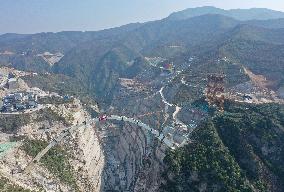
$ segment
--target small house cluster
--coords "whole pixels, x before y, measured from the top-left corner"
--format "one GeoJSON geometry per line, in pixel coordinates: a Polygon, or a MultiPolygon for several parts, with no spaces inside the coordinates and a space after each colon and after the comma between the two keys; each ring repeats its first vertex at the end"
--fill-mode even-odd
{"type": "Polygon", "coordinates": [[[38,99],[37,95],[31,92],[15,92],[17,93],[12,93],[5,96],[0,103],[0,111],[3,112],[13,112],[22,111],[28,109],[36,108],[38,105],[37,101],[38,99]]]}

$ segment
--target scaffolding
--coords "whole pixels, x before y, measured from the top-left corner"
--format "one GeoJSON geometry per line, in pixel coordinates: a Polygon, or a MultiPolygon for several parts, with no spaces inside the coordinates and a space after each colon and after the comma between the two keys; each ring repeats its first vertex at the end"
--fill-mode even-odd
{"type": "Polygon", "coordinates": [[[224,94],[225,88],[225,75],[223,74],[211,74],[207,76],[207,86],[205,91],[206,99],[206,100],[210,106],[214,106],[217,107],[218,110],[222,112],[224,111],[224,102],[225,98],[224,94]]]}

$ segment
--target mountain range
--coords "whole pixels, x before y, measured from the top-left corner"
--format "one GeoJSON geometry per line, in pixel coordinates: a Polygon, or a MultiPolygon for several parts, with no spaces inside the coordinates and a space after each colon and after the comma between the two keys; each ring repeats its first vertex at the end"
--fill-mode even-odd
{"type": "MultiPolygon", "coordinates": [[[[130,62],[134,66],[137,58],[160,56],[169,59],[182,54],[197,54],[210,57],[208,52],[218,54],[224,57],[230,57],[244,65],[249,67],[254,71],[261,74],[263,72],[270,77],[276,78],[275,81],[279,82],[283,82],[281,75],[283,71],[281,55],[281,50],[283,49],[284,21],[284,13],[265,9],[233,10],[224,10],[211,7],[200,7],[202,8],[189,9],[175,13],[164,19],[145,23],[130,24],[117,28],[94,32],[75,32],[43,33],[31,35],[6,34],[0,36],[0,52],[7,51],[15,52],[15,55],[1,55],[0,60],[2,65],[12,65],[13,67],[40,72],[46,71],[60,73],[73,77],[79,80],[92,91],[96,90],[96,95],[100,97],[111,93],[119,77],[123,77],[129,74],[130,62]],[[39,54],[47,51],[52,53],[59,52],[64,53],[64,57],[54,66],[50,66],[35,55],[39,54]],[[253,56],[257,56],[258,64],[251,62],[253,56]],[[18,55],[23,52],[28,53],[24,56],[18,55]],[[262,65],[260,67],[254,68],[255,65],[262,65]],[[275,66],[270,64],[276,61],[275,66]]],[[[132,76],[138,75],[139,71],[136,71],[132,76]]],[[[211,57],[206,59],[216,59],[211,57]]],[[[274,85],[278,87],[281,85],[274,85]]]]}
{"type": "Polygon", "coordinates": [[[273,19],[284,18],[284,13],[280,11],[276,11],[268,9],[262,8],[241,9],[236,9],[226,10],[210,6],[203,6],[205,7],[191,8],[182,11],[171,14],[167,19],[176,20],[186,19],[190,18],[207,14],[217,14],[226,16],[234,18],[234,19],[243,21],[250,20],[264,20],[273,19]]]}
{"type": "MultiPolygon", "coordinates": [[[[267,9],[244,9],[225,10],[213,7],[188,8],[183,11],[174,13],[163,19],[144,23],[134,23],[115,28],[98,31],[81,32],[75,31],[68,31],[56,33],[43,33],[26,35],[16,34],[5,34],[0,36],[0,66],[7,66],[26,71],[38,72],[37,76],[23,78],[29,85],[53,92],[78,96],[87,103],[95,99],[103,110],[115,114],[125,114],[144,119],[154,112],[156,114],[146,119],[159,131],[164,125],[177,126],[178,121],[188,124],[199,123],[192,131],[190,144],[173,151],[166,150],[164,162],[156,160],[152,167],[155,173],[159,173],[161,166],[161,191],[267,191],[280,192],[284,190],[283,151],[284,119],[283,104],[250,104],[225,101],[225,113],[213,112],[204,101],[203,94],[208,74],[214,73],[225,74],[225,90],[253,89],[250,93],[258,92],[255,87],[261,87],[269,93],[277,94],[284,90],[284,13],[267,9]],[[64,56],[52,65],[42,58],[58,54],[64,56]],[[208,121],[190,122],[191,115],[198,118],[203,114],[209,115],[208,121]],[[164,113],[160,117],[156,111],[164,113]],[[197,103],[198,107],[191,107],[197,103]],[[133,91],[136,95],[130,95],[133,91]]],[[[129,185],[124,188],[136,186],[137,178],[152,179],[151,170],[147,176],[141,176],[133,165],[145,161],[144,152],[139,154],[140,146],[132,150],[134,140],[142,143],[148,139],[147,135],[132,136],[131,127],[122,121],[119,125],[119,131],[110,129],[110,141],[105,145],[109,150],[104,152],[113,154],[107,164],[115,163],[106,168],[113,172],[113,168],[117,169],[117,174],[107,175],[114,184],[106,187],[111,189],[121,177],[121,170],[125,169],[125,177],[129,185]],[[124,168],[118,167],[114,158],[126,166],[124,168]]],[[[151,153],[156,158],[157,141],[153,140],[155,150],[151,153]]]]}

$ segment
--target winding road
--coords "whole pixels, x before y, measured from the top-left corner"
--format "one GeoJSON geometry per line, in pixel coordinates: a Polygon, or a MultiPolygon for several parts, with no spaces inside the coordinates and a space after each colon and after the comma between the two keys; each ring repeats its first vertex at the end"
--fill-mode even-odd
{"type": "Polygon", "coordinates": [[[168,102],[165,97],[163,93],[163,91],[165,87],[166,86],[162,87],[159,91],[159,93],[161,97],[162,101],[165,105],[165,113],[167,114],[166,119],[167,120],[169,116],[168,113],[168,108],[171,107],[175,107],[175,111],[172,115],[173,119],[175,123],[181,125],[183,127],[187,127],[182,121],[177,118],[177,114],[182,110],[182,107],[180,107],[174,104],[168,102]]]}
{"type": "MultiPolygon", "coordinates": [[[[148,125],[138,120],[124,116],[123,116],[112,115],[107,117],[107,121],[110,120],[122,121],[134,124],[149,132],[150,133],[169,148],[174,149],[180,146],[169,136],[164,135],[162,132],[159,132],[148,125]]],[[[56,138],[51,141],[47,147],[40,152],[26,168],[25,171],[29,171],[37,162],[39,162],[42,157],[53,147],[62,141],[66,136],[71,134],[72,132],[76,130],[90,125],[97,122],[101,122],[99,118],[95,118],[90,120],[83,124],[72,126],[68,128],[63,130],[56,138]]],[[[175,123],[180,125],[183,127],[187,127],[184,123],[177,118],[177,115],[181,110],[183,108],[168,102],[165,97],[163,93],[165,86],[164,86],[156,93],[159,93],[161,97],[162,101],[165,105],[166,120],[165,121],[167,120],[169,116],[168,111],[169,107],[175,107],[176,109],[174,113],[172,115],[175,122],[175,123]]],[[[184,79],[182,79],[182,83],[186,85],[187,85],[184,79]]],[[[182,143],[186,143],[186,138],[182,143]]]]}

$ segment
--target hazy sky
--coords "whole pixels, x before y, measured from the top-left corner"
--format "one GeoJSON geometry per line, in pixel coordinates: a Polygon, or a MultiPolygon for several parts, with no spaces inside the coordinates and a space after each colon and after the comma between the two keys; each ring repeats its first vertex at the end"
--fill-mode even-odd
{"type": "Polygon", "coordinates": [[[225,0],[213,0],[209,1],[205,0],[0,0],[0,33],[6,33],[10,32],[17,33],[30,33],[51,31],[74,30],[84,31],[87,30],[96,30],[118,26],[133,22],[139,22],[160,19],[169,15],[170,13],[192,7],[205,6],[214,6],[227,9],[236,8],[247,8],[258,7],[267,8],[284,11],[284,0],[239,0],[235,1],[225,0]]]}

